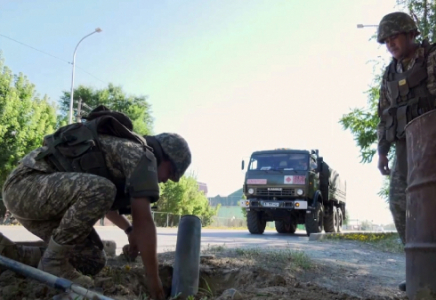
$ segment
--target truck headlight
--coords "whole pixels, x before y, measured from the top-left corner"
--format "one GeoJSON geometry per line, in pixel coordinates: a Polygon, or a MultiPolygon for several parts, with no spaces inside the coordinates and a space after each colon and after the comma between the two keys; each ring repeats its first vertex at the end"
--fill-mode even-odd
{"type": "Polygon", "coordinates": [[[302,189],[297,189],[296,193],[297,191],[297,195],[302,196],[304,192],[302,189]]]}
{"type": "Polygon", "coordinates": [[[249,189],[248,190],[249,195],[250,194],[254,194],[254,190],[255,189],[251,188],[249,189]]]}

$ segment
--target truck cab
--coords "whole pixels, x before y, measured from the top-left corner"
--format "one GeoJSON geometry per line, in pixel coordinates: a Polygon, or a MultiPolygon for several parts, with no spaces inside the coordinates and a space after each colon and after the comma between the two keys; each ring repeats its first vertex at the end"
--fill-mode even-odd
{"type": "MultiPolygon", "coordinates": [[[[298,224],[305,224],[307,235],[311,233],[320,232],[324,229],[329,232],[336,232],[341,230],[345,208],[345,193],[338,198],[338,174],[331,170],[319,155],[318,150],[302,150],[281,148],[272,150],[258,151],[252,153],[247,168],[243,185],[243,191],[245,198],[240,201],[240,205],[247,209],[247,225],[251,234],[263,234],[267,221],[274,221],[277,232],[282,233],[295,233],[298,224]],[[330,179],[332,171],[336,177],[334,184],[330,179]]],[[[242,160],[242,169],[245,170],[245,162],[242,160]]]]}

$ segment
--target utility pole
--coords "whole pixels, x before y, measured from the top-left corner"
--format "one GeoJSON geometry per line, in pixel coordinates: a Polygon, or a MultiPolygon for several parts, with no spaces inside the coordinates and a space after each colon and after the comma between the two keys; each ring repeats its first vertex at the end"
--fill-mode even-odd
{"type": "Polygon", "coordinates": [[[76,119],[78,123],[81,123],[81,112],[82,100],[80,96],[77,109],[77,114],[76,119]]]}
{"type": "Polygon", "coordinates": [[[74,96],[73,98],[74,92],[74,85],[75,65],[75,61],[77,49],[80,43],[86,38],[91,35],[95,33],[98,33],[102,31],[100,28],[96,28],[93,32],[83,37],[78,43],[75,48],[73,56],[72,69],[71,91],[70,94],[70,101],[69,120],[69,124],[73,123],[72,122],[73,114],[73,102],[74,96]]]}

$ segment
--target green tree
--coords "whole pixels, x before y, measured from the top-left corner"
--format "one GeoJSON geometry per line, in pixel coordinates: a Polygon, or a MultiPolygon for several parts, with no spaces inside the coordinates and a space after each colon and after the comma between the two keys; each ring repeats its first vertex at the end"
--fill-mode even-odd
{"type": "MultiPolygon", "coordinates": [[[[361,156],[361,163],[371,163],[376,152],[377,144],[377,127],[379,120],[377,110],[381,80],[382,75],[387,65],[379,61],[373,61],[374,67],[374,78],[367,91],[365,91],[368,100],[366,108],[354,108],[348,113],[342,116],[339,122],[345,130],[350,130],[358,147],[360,148],[361,156]]],[[[415,20],[421,34],[418,38],[418,42],[426,38],[431,42],[436,34],[436,1],[431,1],[401,0],[397,0],[397,6],[402,10],[408,10],[410,14],[415,20]]],[[[383,184],[378,194],[387,201],[388,197],[388,182],[389,178],[387,175],[383,184]]],[[[388,157],[392,163],[395,150],[393,146],[388,157]]],[[[371,40],[375,41],[375,35],[371,40]]]]}
{"type": "Polygon", "coordinates": [[[36,93],[35,86],[21,73],[14,75],[10,69],[4,63],[4,59],[0,55],[0,163],[0,186],[2,186],[7,176],[25,154],[41,145],[44,136],[53,132],[57,122],[55,107],[50,103],[47,96],[40,98],[36,93]]]}
{"type": "MultiPolygon", "coordinates": [[[[88,106],[93,109],[99,105],[104,105],[110,109],[119,111],[124,113],[131,118],[135,132],[143,135],[146,134],[152,134],[153,128],[153,120],[151,114],[151,106],[148,102],[146,96],[141,96],[127,95],[121,88],[110,83],[107,88],[101,89],[96,89],[82,85],[74,89],[74,115],[77,115],[77,106],[80,99],[88,106]]],[[[66,123],[69,113],[70,97],[71,93],[67,91],[63,91],[63,94],[60,99],[60,106],[62,114],[60,121],[66,123]]]]}
{"type": "MultiPolygon", "coordinates": [[[[247,217],[247,212],[245,207],[241,207],[241,210],[243,214],[245,220],[247,217]]],[[[241,198],[241,199],[245,199],[244,200],[248,198],[244,195],[246,194],[243,194],[241,198]]]]}
{"type": "Polygon", "coordinates": [[[343,221],[343,225],[347,225],[349,224],[349,220],[351,219],[349,212],[349,210],[347,209],[345,209],[345,213],[346,217],[343,221]]]}
{"type": "Polygon", "coordinates": [[[192,174],[187,176],[183,176],[178,183],[170,181],[164,184],[160,184],[161,192],[160,200],[157,204],[159,212],[167,212],[173,214],[178,217],[180,215],[195,215],[201,218],[203,222],[203,226],[209,225],[213,216],[217,215],[220,205],[215,208],[211,207],[205,194],[199,190],[199,186],[196,179],[192,174]]]}
{"type": "Polygon", "coordinates": [[[372,221],[366,220],[364,221],[362,221],[361,224],[361,230],[365,231],[369,231],[372,230],[372,221]]]}
{"type": "MultiPolygon", "coordinates": [[[[348,113],[343,115],[339,122],[345,130],[350,130],[358,147],[360,148],[361,163],[371,163],[376,153],[377,147],[377,126],[379,122],[378,112],[377,111],[382,72],[384,71],[384,66],[376,73],[371,85],[365,93],[367,96],[367,107],[361,108],[354,108],[348,113]]],[[[381,197],[386,201],[388,200],[388,188],[389,176],[384,176],[384,182],[378,194],[381,197]]],[[[392,164],[395,153],[395,147],[392,145],[389,155],[389,160],[392,164]]],[[[378,67],[381,63],[376,61],[375,66],[378,67]]]]}
{"type": "Polygon", "coordinates": [[[428,0],[419,1],[415,0],[397,0],[397,5],[402,8],[408,10],[410,14],[414,19],[421,33],[420,40],[427,38],[431,41],[433,41],[436,34],[436,1],[428,0]]]}

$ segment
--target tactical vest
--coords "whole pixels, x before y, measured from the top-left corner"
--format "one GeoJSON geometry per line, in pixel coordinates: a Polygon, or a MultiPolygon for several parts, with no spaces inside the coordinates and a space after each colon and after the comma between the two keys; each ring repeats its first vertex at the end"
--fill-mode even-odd
{"type": "Polygon", "coordinates": [[[386,123],[386,140],[392,142],[405,137],[405,127],[411,120],[424,113],[434,109],[436,97],[429,92],[427,86],[427,60],[429,51],[436,45],[434,44],[430,45],[427,41],[423,41],[422,46],[425,50],[424,57],[417,58],[413,67],[409,70],[402,73],[396,73],[396,62],[393,60],[387,68],[387,88],[389,92],[390,107],[383,111],[383,117],[386,123]]]}
{"type": "Polygon", "coordinates": [[[105,134],[127,139],[140,144],[147,150],[153,151],[144,138],[132,131],[133,127],[129,118],[125,115],[121,113],[112,111],[103,106],[99,106],[90,113],[85,123],[74,123],[60,128],[54,133],[44,137],[44,146],[47,146],[47,150],[40,153],[35,159],[38,160],[44,159],[53,165],[58,172],[74,172],[95,174],[106,178],[112,181],[117,188],[117,195],[112,209],[118,209],[125,204],[127,196],[125,193],[125,182],[119,182],[111,176],[107,168],[105,159],[99,139],[99,134],[105,134]]]}

